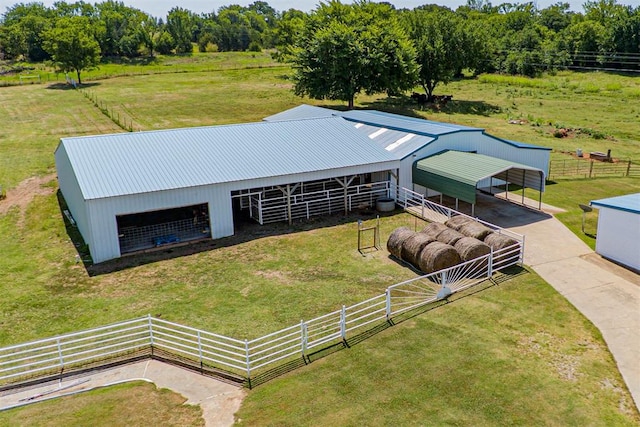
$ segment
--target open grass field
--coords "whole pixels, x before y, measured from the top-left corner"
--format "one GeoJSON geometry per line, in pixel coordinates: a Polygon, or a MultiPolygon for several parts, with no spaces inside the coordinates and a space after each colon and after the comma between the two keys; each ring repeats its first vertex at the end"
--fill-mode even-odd
{"type": "MultiPolygon", "coordinates": [[[[388,258],[384,250],[363,258],[356,249],[358,215],[298,225],[246,230],[246,234],[205,244],[200,252],[176,250],[171,256],[151,255],[126,260],[120,269],[91,276],[75,258],[77,252],[64,227],[57,198],[53,153],[60,137],[123,131],[90,100],[95,99],[140,130],[254,121],[304,102],[328,106],[345,106],[337,102],[316,102],[294,97],[284,68],[248,68],[247,61],[268,62],[268,58],[224,54],[177,58],[188,72],[160,73],[112,65],[89,79],[83,92],[45,84],[0,88],[0,186],[12,189],[31,176],[44,176],[45,186],[32,201],[0,213],[0,346],[149,314],[238,338],[252,338],[378,294],[389,285],[416,275],[388,258]],[[123,77],[104,78],[109,73],[123,77]]],[[[416,317],[347,350],[341,351],[251,391],[239,416],[245,425],[361,424],[566,425],[634,425],[640,421],[617,370],[597,331],[559,295],[532,272],[416,317]]],[[[405,98],[359,97],[359,106],[408,113],[434,119],[482,127],[499,136],[553,147],[559,157],[561,151],[613,149],[613,156],[640,158],[640,131],[633,105],[640,79],[604,74],[560,73],[547,79],[502,80],[493,76],[458,81],[436,91],[454,94],[454,101],[438,111],[411,104],[405,98]],[[608,136],[601,140],[582,132],[560,140],[551,135],[556,123],[572,128],[588,128],[608,136]],[[508,125],[509,118],[525,118],[526,124],[508,125]]],[[[549,186],[543,201],[570,209],[559,217],[579,234],[581,213],[576,203],[640,190],[640,180],[631,178],[559,181],[549,186]]],[[[420,226],[411,216],[400,214],[383,218],[382,241],[399,225],[420,226]]],[[[99,403],[87,404],[95,412],[99,403]]]]}

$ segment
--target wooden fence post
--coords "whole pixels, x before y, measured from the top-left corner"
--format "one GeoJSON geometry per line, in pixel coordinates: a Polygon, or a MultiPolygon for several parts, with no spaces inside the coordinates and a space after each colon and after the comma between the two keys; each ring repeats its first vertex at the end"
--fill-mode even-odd
{"type": "Polygon", "coordinates": [[[594,162],[592,161],[590,161],[589,174],[589,178],[593,177],[592,176],[593,166],[594,162]]]}
{"type": "Polygon", "coordinates": [[[631,159],[629,159],[627,164],[626,175],[625,175],[626,177],[630,176],[631,163],[631,159]]]}

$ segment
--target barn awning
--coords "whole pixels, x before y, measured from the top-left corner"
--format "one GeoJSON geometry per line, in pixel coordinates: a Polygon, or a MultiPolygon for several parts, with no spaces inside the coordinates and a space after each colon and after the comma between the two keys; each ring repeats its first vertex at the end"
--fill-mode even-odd
{"type": "Polygon", "coordinates": [[[413,165],[413,182],[419,185],[472,204],[476,204],[476,191],[478,184],[482,181],[492,178],[519,185],[524,188],[532,188],[540,192],[544,191],[544,172],[537,168],[522,164],[475,153],[452,151],[444,151],[432,156],[416,161],[413,165]]]}

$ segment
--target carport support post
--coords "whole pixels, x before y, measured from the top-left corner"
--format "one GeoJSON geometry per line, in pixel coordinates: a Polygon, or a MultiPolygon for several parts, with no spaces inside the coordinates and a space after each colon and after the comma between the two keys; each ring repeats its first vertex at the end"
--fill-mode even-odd
{"type": "Polygon", "coordinates": [[[525,183],[526,183],[525,179],[526,171],[523,170],[522,185],[522,204],[525,205],[525,183]]]}
{"type": "Polygon", "coordinates": [[[505,199],[508,200],[508,190],[509,186],[508,175],[508,170],[506,171],[505,182],[505,199]]]}
{"type": "Polygon", "coordinates": [[[292,225],[292,218],[291,199],[291,191],[290,184],[287,184],[286,190],[287,198],[287,211],[288,215],[289,225],[292,225]]]}

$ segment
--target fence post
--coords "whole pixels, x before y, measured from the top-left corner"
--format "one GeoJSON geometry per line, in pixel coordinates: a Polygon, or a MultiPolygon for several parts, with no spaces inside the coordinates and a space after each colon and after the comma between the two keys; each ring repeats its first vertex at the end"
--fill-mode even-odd
{"type": "Polygon", "coordinates": [[[592,177],[593,167],[594,162],[592,161],[590,161],[589,174],[589,178],[591,178],[592,177]]]}
{"type": "Polygon", "coordinates": [[[631,159],[629,159],[627,163],[627,167],[625,176],[627,177],[630,176],[631,163],[631,159]]]}
{"type": "Polygon", "coordinates": [[[494,258],[493,248],[491,248],[488,260],[488,278],[491,278],[493,274],[493,256],[494,258]]]}
{"type": "Polygon", "coordinates": [[[305,361],[305,365],[307,363],[306,359],[307,343],[307,329],[306,325],[302,319],[300,323],[301,327],[301,351],[303,359],[305,361]]]}
{"type": "Polygon", "coordinates": [[[148,314],[148,322],[150,338],[151,355],[153,356],[154,344],[153,327],[152,322],[152,318],[150,314],[148,314]]]}
{"type": "Polygon", "coordinates": [[[424,209],[425,205],[424,200],[424,195],[421,195],[421,216],[423,219],[425,218],[424,213],[424,209]]]}
{"type": "Polygon", "coordinates": [[[391,299],[390,290],[388,287],[385,291],[386,297],[386,308],[385,313],[386,311],[386,318],[388,322],[390,320],[391,312],[391,299]]]}
{"type": "Polygon", "coordinates": [[[250,358],[249,347],[249,343],[247,339],[245,339],[245,343],[246,361],[246,370],[248,383],[250,390],[251,388],[251,375],[250,358]]]}
{"type": "Polygon", "coordinates": [[[346,342],[346,307],[347,306],[343,305],[341,310],[340,319],[340,326],[342,340],[346,342]]]}
{"type": "Polygon", "coordinates": [[[201,333],[198,329],[197,334],[198,348],[200,367],[202,371],[203,365],[203,357],[202,348],[201,337],[201,333]]]}
{"type": "Polygon", "coordinates": [[[60,367],[63,368],[64,368],[64,359],[63,357],[61,345],[60,338],[57,338],[56,342],[57,344],[58,354],[60,362],[60,367]]]}

